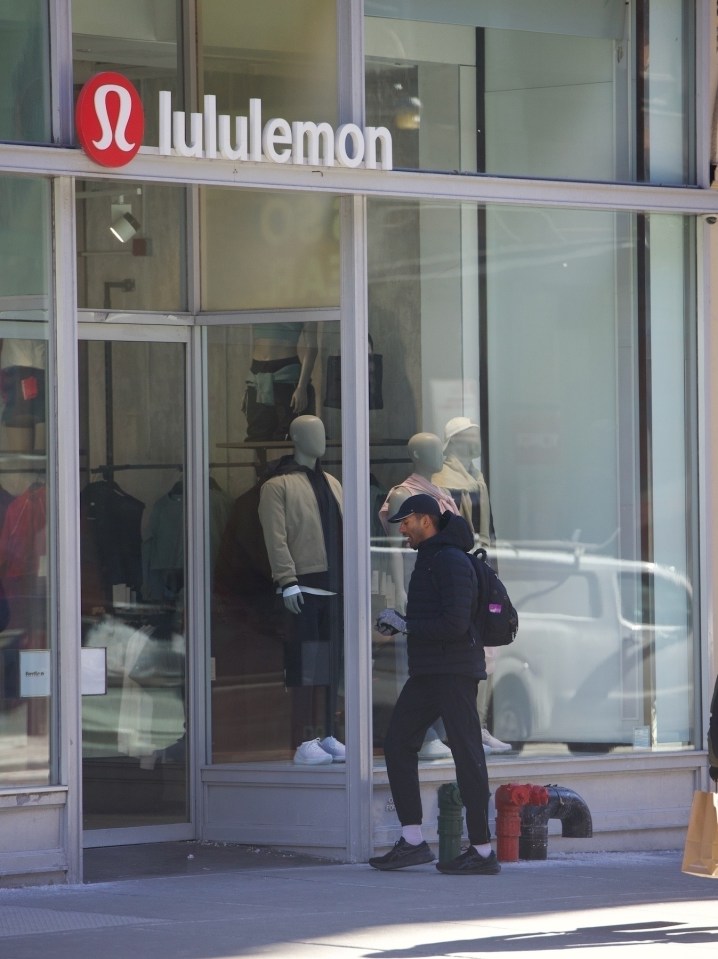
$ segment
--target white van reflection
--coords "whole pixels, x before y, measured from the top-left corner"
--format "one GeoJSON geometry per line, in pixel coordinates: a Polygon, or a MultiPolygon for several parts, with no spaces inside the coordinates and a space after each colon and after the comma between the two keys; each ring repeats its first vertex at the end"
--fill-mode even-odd
{"type": "MultiPolygon", "coordinates": [[[[588,554],[572,543],[565,549],[499,546],[490,553],[519,613],[519,632],[513,644],[499,649],[491,682],[488,725],[494,735],[520,749],[528,743],[562,743],[574,751],[605,751],[615,746],[676,747],[693,742],[693,686],[692,588],[686,577],[664,566],[588,554]]],[[[375,541],[374,569],[386,564],[387,542],[375,541]]],[[[375,660],[374,695],[389,696],[391,684],[377,675],[375,660]]]]}

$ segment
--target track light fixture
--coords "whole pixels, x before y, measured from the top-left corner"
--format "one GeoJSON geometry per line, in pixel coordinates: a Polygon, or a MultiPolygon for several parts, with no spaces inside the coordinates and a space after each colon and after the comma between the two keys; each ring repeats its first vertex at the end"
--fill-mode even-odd
{"type": "Polygon", "coordinates": [[[125,243],[135,235],[141,226],[139,222],[130,212],[125,212],[114,220],[110,227],[111,232],[120,242],[125,243]]]}

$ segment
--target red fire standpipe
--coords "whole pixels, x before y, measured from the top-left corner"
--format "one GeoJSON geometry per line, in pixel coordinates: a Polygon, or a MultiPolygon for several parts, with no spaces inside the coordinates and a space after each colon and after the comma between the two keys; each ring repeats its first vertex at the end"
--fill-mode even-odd
{"type": "Polygon", "coordinates": [[[495,798],[495,803],[497,814],[496,823],[497,845],[497,859],[502,862],[514,862],[519,860],[519,839],[521,832],[521,809],[528,802],[540,802],[540,794],[533,791],[543,788],[533,786],[529,784],[519,784],[511,783],[497,787],[495,798]]]}

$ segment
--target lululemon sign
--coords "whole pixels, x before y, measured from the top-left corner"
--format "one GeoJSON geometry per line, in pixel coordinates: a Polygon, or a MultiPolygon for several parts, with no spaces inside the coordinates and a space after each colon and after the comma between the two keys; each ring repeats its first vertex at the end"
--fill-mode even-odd
{"type": "Polygon", "coordinates": [[[144,131],[144,109],[136,88],[126,77],[114,72],[103,72],[95,76],[83,87],[78,99],[76,110],[76,128],[80,144],[87,155],[98,164],[108,167],[120,167],[129,163],[141,148],[144,131]]]}
{"type": "MultiPolygon", "coordinates": [[[[157,147],[148,147],[147,152],[168,156],[238,162],[283,164],[392,170],[392,137],[388,128],[345,123],[336,128],[327,122],[290,121],[276,116],[264,117],[261,99],[251,97],[244,115],[232,116],[219,112],[215,95],[204,95],[201,113],[174,110],[170,91],[160,91],[158,105],[159,132],[157,147]]],[[[121,167],[130,162],[140,148],[144,129],[144,111],[139,95],[133,84],[119,73],[104,72],[93,77],[81,90],[76,111],[76,124],[80,145],[92,160],[106,167],[121,167]]]]}

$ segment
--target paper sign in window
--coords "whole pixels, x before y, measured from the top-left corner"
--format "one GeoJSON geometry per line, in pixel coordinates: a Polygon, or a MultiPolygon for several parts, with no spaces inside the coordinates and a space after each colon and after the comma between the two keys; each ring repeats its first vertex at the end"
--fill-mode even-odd
{"type": "Polygon", "coordinates": [[[82,647],[81,652],[81,692],[82,696],[97,695],[105,695],[107,691],[107,670],[106,666],[107,652],[106,647],[82,647]]]}
{"type": "Polygon", "coordinates": [[[20,698],[49,697],[51,689],[50,676],[50,652],[46,650],[21,650],[19,659],[20,671],[20,698]]]}

